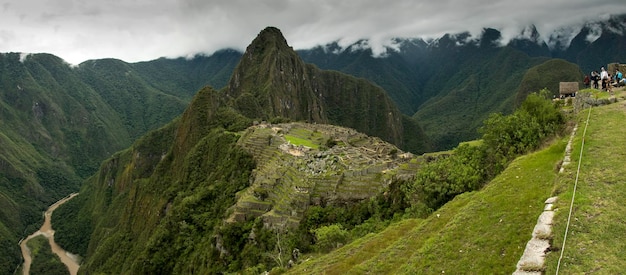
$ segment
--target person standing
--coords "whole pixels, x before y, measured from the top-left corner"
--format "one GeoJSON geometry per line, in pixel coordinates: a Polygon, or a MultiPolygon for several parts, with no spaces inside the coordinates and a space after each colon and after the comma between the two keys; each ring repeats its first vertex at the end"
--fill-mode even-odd
{"type": "Polygon", "coordinates": [[[602,89],[606,91],[607,90],[607,86],[609,81],[609,77],[608,73],[603,66],[602,68],[601,66],[600,79],[602,82],[602,89]]]}
{"type": "Polygon", "coordinates": [[[594,89],[598,89],[598,87],[599,75],[597,71],[594,71],[591,73],[593,84],[594,89]]]}
{"type": "Polygon", "coordinates": [[[590,77],[589,75],[585,75],[584,82],[585,88],[589,88],[590,86],[590,77]]]}

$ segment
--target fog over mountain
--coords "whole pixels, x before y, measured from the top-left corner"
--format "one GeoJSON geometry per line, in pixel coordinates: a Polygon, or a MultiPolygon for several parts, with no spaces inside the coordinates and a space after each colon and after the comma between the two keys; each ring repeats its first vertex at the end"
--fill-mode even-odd
{"type": "MultiPolygon", "coordinates": [[[[91,2],[68,0],[41,3],[36,0],[1,0],[0,5],[0,52],[44,52],[54,54],[75,65],[89,59],[112,57],[131,62],[167,57],[192,56],[199,53],[210,54],[223,48],[243,49],[262,27],[275,26],[281,29],[295,49],[304,49],[333,42],[345,47],[361,40],[367,41],[363,46],[372,48],[374,56],[384,54],[388,47],[396,48],[393,38],[419,37],[426,40],[439,38],[447,33],[469,32],[475,38],[486,27],[495,28],[502,32],[503,44],[517,36],[533,24],[540,34],[554,46],[569,43],[585,22],[605,20],[613,14],[626,14],[626,7],[621,0],[610,0],[591,3],[583,0],[555,1],[475,1],[470,4],[459,0],[435,1],[384,1],[378,0],[356,1],[294,1],[282,0],[260,1],[201,1],[197,0],[123,1],[91,2]]],[[[589,39],[596,37],[599,33],[593,32],[589,39]]]]}

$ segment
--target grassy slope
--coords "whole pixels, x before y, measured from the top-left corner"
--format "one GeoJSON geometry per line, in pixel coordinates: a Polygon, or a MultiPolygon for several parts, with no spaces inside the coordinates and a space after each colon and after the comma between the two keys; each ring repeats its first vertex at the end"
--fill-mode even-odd
{"type": "MultiPolygon", "coordinates": [[[[548,253],[546,261],[546,274],[555,274],[563,241],[585,122],[588,112],[578,114],[579,128],[573,143],[572,162],[563,174],[555,174],[555,165],[563,156],[566,137],[540,152],[517,158],[507,170],[480,191],[461,195],[424,220],[412,219],[404,220],[392,225],[382,232],[365,236],[329,254],[304,257],[304,262],[288,272],[295,274],[360,274],[364,273],[389,274],[502,274],[513,272],[547,197],[555,194],[559,196],[554,224],[553,248],[556,252],[548,253]]],[[[565,249],[559,272],[563,274],[576,274],[588,272],[598,272],[604,274],[617,274],[626,269],[626,243],[619,241],[626,237],[626,223],[623,218],[626,208],[622,202],[626,199],[626,187],[622,181],[626,176],[626,171],[623,164],[626,160],[626,128],[620,126],[626,119],[626,103],[618,103],[592,109],[589,125],[587,132],[575,202],[565,249]]],[[[621,99],[626,93],[623,89],[615,93],[621,99]]],[[[596,96],[607,97],[605,93],[595,92],[596,96]]]]}
{"type": "Polygon", "coordinates": [[[543,209],[544,202],[552,193],[557,175],[555,168],[557,162],[563,158],[566,139],[563,138],[544,150],[521,157],[514,161],[507,170],[480,191],[461,195],[424,220],[405,220],[391,226],[381,233],[369,235],[339,249],[332,253],[307,260],[289,272],[295,274],[359,274],[363,273],[386,274],[440,274],[444,271],[449,274],[471,273],[476,274],[497,274],[512,273],[522,253],[537,219],[543,209]]]}
{"type": "MultiPolygon", "coordinates": [[[[600,274],[619,274],[626,270],[626,245],[623,241],[626,237],[626,222],[624,218],[626,211],[626,186],[624,182],[626,171],[624,164],[626,160],[626,127],[622,126],[626,118],[625,102],[621,101],[617,103],[592,109],[586,134],[573,211],[559,272],[565,274],[595,273],[600,274]]],[[[572,155],[572,163],[566,175],[561,178],[559,191],[561,191],[558,207],[563,210],[558,212],[555,218],[554,239],[553,246],[561,249],[576,175],[576,170],[580,156],[581,145],[585,122],[589,114],[587,110],[579,114],[579,128],[574,144],[572,155]]],[[[554,274],[561,251],[548,255],[546,274],[554,274]]],[[[625,94],[622,89],[618,98],[625,94]]]]}

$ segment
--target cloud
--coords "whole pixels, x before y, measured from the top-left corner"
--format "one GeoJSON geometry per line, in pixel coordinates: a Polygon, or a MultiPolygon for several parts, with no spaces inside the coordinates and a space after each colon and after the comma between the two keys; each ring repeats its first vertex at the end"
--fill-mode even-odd
{"type": "Polygon", "coordinates": [[[534,24],[544,39],[565,26],[580,26],[581,22],[607,18],[609,11],[616,14],[626,14],[626,7],[621,0],[597,1],[592,6],[588,0],[529,0],[525,1],[509,0],[498,1],[484,0],[468,1],[454,0],[422,1],[406,0],[387,1],[381,0],[348,0],[344,1],[326,0],[258,0],[254,1],[234,0],[141,0],[125,1],[121,0],[99,1],[65,0],[46,1],[32,0],[0,0],[0,52],[47,52],[57,55],[74,64],[90,59],[112,57],[131,62],[165,57],[191,56],[198,53],[210,53],[225,48],[243,50],[262,29],[268,26],[279,27],[292,47],[298,50],[337,41],[342,48],[364,39],[362,46],[370,46],[375,54],[383,54],[388,47],[398,47],[392,40],[397,37],[435,39],[447,33],[453,34],[468,31],[476,38],[485,26],[501,30],[504,42],[517,36],[528,26],[534,24]]]}

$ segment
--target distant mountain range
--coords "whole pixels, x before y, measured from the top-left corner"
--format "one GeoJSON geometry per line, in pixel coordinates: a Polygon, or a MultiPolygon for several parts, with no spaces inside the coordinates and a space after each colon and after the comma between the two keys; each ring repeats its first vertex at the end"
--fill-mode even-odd
{"type": "Polygon", "coordinates": [[[543,81],[546,86],[555,96],[558,92],[558,83],[562,81],[575,81],[582,82],[583,74],[615,62],[626,62],[626,15],[612,16],[609,20],[587,23],[581,28],[565,28],[546,37],[542,37],[534,26],[527,27],[515,38],[502,45],[502,35],[498,30],[486,28],[480,37],[471,37],[470,33],[447,34],[438,39],[427,41],[420,39],[399,39],[395,42],[399,45],[397,50],[389,49],[383,57],[373,57],[371,50],[362,48],[363,41],[342,49],[335,43],[298,52],[304,60],[325,69],[337,70],[369,79],[384,88],[403,113],[413,116],[419,121],[438,149],[452,148],[460,141],[477,138],[476,130],[489,113],[496,112],[510,113],[524,95],[538,90],[517,90],[528,85],[522,82],[528,70],[553,58],[563,59],[580,69],[574,69],[570,66],[550,68],[558,74],[550,74],[550,80],[543,81]]]}

